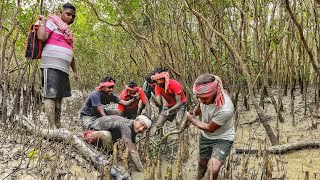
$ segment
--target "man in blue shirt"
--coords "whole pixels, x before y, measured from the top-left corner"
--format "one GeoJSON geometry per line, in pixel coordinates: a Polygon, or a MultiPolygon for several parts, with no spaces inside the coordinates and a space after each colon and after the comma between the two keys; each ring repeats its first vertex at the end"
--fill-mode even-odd
{"type": "Polygon", "coordinates": [[[131,99],[127,101],[122,100],[117,96],[113,94],[113,89],[115,84],[115,80],[111,77],[107,76],[101,80],[99,86],[92,92],[91,93],[86,100],[80,111],[80,118],[82,122],[85,129],[89,129],[89,127],[97,118],[102,117],[108,115],[121,115],[121,112],[117,109],[106,110],[103,106],[112,103],[117,103],[126,106],[130,105],[131,103],[140,98],[138,94],[131,99]]]}

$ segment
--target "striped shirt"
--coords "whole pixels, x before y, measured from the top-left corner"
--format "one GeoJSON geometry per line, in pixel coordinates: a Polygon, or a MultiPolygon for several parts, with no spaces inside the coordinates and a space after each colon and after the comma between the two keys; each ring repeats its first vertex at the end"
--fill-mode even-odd
{"type": "Polygon", "coordinates": [[[69,70],[71,62],[73,58],[73,49],[71,45],[67,43],[63,35],[58,29],[57,24],[53,23],[49,18],[46,23],[46,32],[49,36],[46,42],[46,44],[43,50],[42,55],[42,59],[41,68],[48,68],[57,69],[69,74],[69,70]]]}

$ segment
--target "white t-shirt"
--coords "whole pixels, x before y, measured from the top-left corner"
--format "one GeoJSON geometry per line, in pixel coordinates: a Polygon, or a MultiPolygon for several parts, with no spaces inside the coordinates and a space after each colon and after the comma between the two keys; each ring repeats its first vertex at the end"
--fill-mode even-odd
{"type": "Polygon", "coordinates": [[[208,124],[212,121],[221,127],[217,129],[212,133],[207,132],[202,130],[201,131],[202,136],[208,139],[212,139],[213,140],[218,139],[222,139],[230,141],[234,141],[235,137],[235,132],[232,119],[234,111],[234,107],[232,102],[230,98],[227,94],[223,93],[224,95],[224,103],[222,107],[218,109],[217,108],[215,104],[211,104],[207,105],[200,103],[200,105],[202,116],[202,122],[204,122],[208,124]]]}

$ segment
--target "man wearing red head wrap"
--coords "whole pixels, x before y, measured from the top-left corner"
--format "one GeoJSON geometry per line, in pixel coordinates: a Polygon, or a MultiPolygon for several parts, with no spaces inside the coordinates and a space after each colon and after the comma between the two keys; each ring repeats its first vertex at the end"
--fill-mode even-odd
{"type": "Polygon", "coordinates": [[[188,122],[196,126],[201,130],[200,137],[199,146],[200,158],[198,166],[198,175],[197,179],[217,179],[220,169],[227,157],[229,153],[235,137],[235,132],[232,119],[234,110],[233,104],[228,94],[224,90],[220,78],[211,74],[203,74],[197,78],[193,86],[193,92],[199,100],[200,102],[195,108],[193,113],[187,113],[187,118],[188,122]],[[196,116],[201,114],[201,121],[196,120],[196,116]]]}
{"type": "MultiPolygon", "coordinates": [[[[146,107],[147,109],[147,115],[150,119],[151,115],[151,110],[150,106],[149,101],[142,88],[138,86],[135,82],[132,81],[128,83],[125,88],[120,94],[120,99],[127,101],[132,99],[137,94],[139,94],[141,101],[146,107]]],[[[118,104],[118,109],[122,112],[122,116],[127,118],[130,119],[135,119],[137,115],[137,112],[139,104],[140,99],[138,99],[136,100],[128,106],[126,106],[126,107],[120,104],[118,104]]]]}
{"type": "Polygon", "coordinates": [[[183,89],[180,83],[173,79],[169,79],[169,74],[166,69],[162,68],[157,68],[157,72],[153,75],[151,77],[153,81],[154,79],[157,83],[155,90],[157,104],[161,104],[162,106],[162,96],[166,101],[166,103],[162,110],[161,115],[160,113],[159,118],[157,126],[160,130],[160,134],[163,135],[163,130],[162,128],[164,124],[167,120],[172,121],[175,117],[176,119],[176,124],[179,129],[180,123],[185,113],[187,100],[183,89]]]}
{"type": "Polygon", "coordinates": [[[105,110],[104,106],[109,104],[112,103],[116,103],[120,104],[124,106],[128,106],[135,101],[135,100],[140,98],[139,95],[134,96],[133,98],[127,101],[123,100],[122,100],[117,96],[113,94],[113,89],[115,84],[115,80],[111,77],[107,76],[101,80],[99,85],[88,97],[85,103],[82,107],[80,111],[80,118],[82,121],[83,125],[85,129],[88,129],[93,122],[100,117],[108,115],[121,115],[122,113],[117,109],[105,110]]]}

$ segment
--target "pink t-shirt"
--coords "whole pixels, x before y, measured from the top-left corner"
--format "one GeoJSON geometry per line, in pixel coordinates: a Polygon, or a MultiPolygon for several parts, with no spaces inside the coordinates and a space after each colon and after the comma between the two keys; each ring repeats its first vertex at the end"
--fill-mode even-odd
{"type": "Polygon", "coordinates": [[[48,19],[46,23],[46,32],[49,36],[46,42],[46,44],[43,50],[42,55],[42,61],[41,68],[51,68],[56,69],[69,73],[69,70],[71,62],[73,58],[73,49],[71,45],[66,41],[63,35],[58,29],[57,25],[50,20],[48,19]]]}

